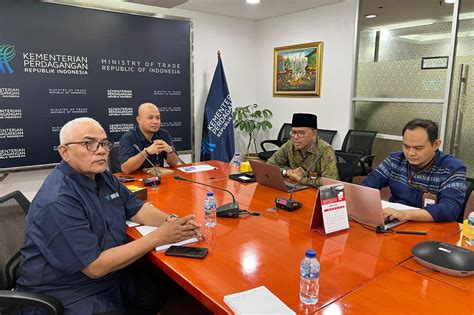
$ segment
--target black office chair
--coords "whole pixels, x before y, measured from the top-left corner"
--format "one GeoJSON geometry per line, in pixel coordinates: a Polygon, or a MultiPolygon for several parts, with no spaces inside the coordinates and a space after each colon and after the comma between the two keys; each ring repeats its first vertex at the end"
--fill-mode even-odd
{"type": "Polygon", "coordinates": [[[336,152],[336,163],[340,180],[346,182],[352,183],[357,167],[360,162],[362,156],[359,154],[354,154],[342,152],[336,152]]]}
{"type": "Polygon", "coordinates": [[[468,214],[472,211],[474,211],[474,207],[473,209],[470,209],[466,206],[468,206],[469,200],[474,189],[474,178],[470,178],[468,177],[466,178],[466,182],[467,188],[466,195],[463,206],[463,210],[460,214],[456,220],[457,222],[462,223],[463,223],[464,219],[467,218],[468,214]]]}
{"type": "Polygon", "coordinates": [[[260,143],[261,149],[262,147],[263,152],[259,152],[258,155],[259,158],[265,161],[269,159],[277,150],[269,150],[264,146],[267,144],[271,144],[275,146],[280,147],[291,138],[290,134],[291,128],[291,123],[284,123],[280,130],[278,134],[278,138],[274,140],[265,140],[260,143]]]}
{"type": "Polygon", "coordinates": [[[0,315],[17,314],[22,307],[29,306],[35,306],[46,310],[48,314],[63,314],[63,307],[61,303],[53,297],[43,294],[20,292],[14,291],[16,284],[17,274],[21,258],[20,249],[24,242],[25,230],[25,217],[29,207],[30,203],[26,197],[19,191],[15,191],[0,198],[0,300],[0,315]]]}
{"type": "Polygon", "coordinates": [[[350,129],[345,136],[341,150],[335,151],[337,155],[341,153],[360,155],[361,157],[359,163],[355,167],[351,174],[343,174],[343,176],[365,176],[369,174],[372,170],[372,164],[375,156],[372,152],[373,144],[378,131],[366,131],[350,129]]]}
{"type": "Polygon", "coordinates": [[[108,161],[109,170],[112,174],[113,173],[121,172],[121,168],[119,160],[119,142],[115,142],[113,145],[111,150],[110,151],[108,161]]]}
{"type": "Polygon", "coordinates": [[[337,130],[319,129],[318,130],[318,138],[322,139],[323,140],[329,144],[332,145],[333,140],[336,134],[337,134],[337,130]]]}

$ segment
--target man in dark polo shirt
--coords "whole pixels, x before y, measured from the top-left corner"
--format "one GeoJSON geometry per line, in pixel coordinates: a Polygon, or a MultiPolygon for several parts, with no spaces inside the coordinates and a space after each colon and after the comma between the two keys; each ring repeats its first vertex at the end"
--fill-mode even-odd
{"type": "MultiPolygon", "coordinates": [[[[126,188],[106,169],[108,155],[112,143],[108,141],[105,132],[98,122],[90,118],[77,118],[65,124],[61,130],[59,151],[62,160],[46,179],[32,202],[27,216],[25,243],[21,251],[22,261],[17,283],[19,291],[44,293],[55,297],[63,304],[66,314],[96,314],[108,312],[110,314],[156,314],[164,303],[163,295],[137,279],[138,270],[131,272],[132,263],[159,245],[177,242],[196,236],[201,237],[198,225],[192,215],[180,218],[157,209],[150,203],[144,203],[126,188]],[[126,218],[141,224],[157,226],[155,231],[134,241],[126,243],[126,218]]],[[[39,314],[34,310],[27,310],[32,313],[39,314]]]]}
{"type": "Polygon", "coordinates": [[[164,159],[172,168],[178,164],[178,157],[174,148],[172,138],[168,131],[160,127],[161,121],[160,111],[153,103],[142,103],[138,109],[138,115],[136,118],[138,124],[128,131],[120,138],[119,157],[122,172],[126,174],[145,168],[152,167],[146,160],[146,156],[155,166],[164,166],[164,159]],[[140,150],[140,152],[133,146],[137,145],[140,150]]]}

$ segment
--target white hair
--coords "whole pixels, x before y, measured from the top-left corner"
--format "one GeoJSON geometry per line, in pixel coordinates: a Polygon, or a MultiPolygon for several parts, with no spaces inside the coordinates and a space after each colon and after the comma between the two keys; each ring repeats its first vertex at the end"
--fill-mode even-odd
{"type": "Polygon", "coordinates": [[[63,144],[69,141],[71,141],[72,134],[75,129],[78,128],[80,124],[87,123],[97,124],[101,129],[102,127],[99,122],[89,117],[81,117],[72,120],[66,123],[61,129],[59,135],[60,140],[60,144],[63,144]]]}

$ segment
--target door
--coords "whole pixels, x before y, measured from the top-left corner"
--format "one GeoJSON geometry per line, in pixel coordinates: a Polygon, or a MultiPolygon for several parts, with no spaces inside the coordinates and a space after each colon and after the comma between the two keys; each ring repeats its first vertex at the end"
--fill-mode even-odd
{"type": "Polygon", "coordinates": [[[374,144],[375,164],[381,161],[391,152],[402,150],[402,139],[401,132],[404,125],[413,118],[422,118],[434,120],[440,126],[440,136],[443,141],[443,151],[455,155],[467,165],[469,177],[474,175],[474,1],[464,1],[452,4],[438,1],[420,0],[416,1],[406,0],[384,2],[383,7],[377,0],[359,0],[358,50],[352,114],[354,129],[375,130],[379,132],[374,144]],[[367,14],[376,13],[377,17],[372,19],[366,19],[367,14]],[[407,12],[402,15],[396,12],[407,12]]]}
{"type": "Polygon", "coordinates": [[[449,106],[446,129],[445,144],[444,150],[457,157],[465,163],[467,167],[469,177],[474,177],[474,17],[474,1],[468,1],[464,0],[459,3],[459,14],[458,25],[456,33],[456,41],[451,92],[450,90],[449,106]]]}

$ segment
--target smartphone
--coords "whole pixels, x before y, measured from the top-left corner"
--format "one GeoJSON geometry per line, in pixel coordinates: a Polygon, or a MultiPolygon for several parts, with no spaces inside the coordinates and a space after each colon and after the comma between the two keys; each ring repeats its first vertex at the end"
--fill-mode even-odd
{"type": "Polygon", "coordinates": [[[131,182],[137,180],[133,177],[131,176],[127,176],[123,175],[125,176],[119,176],[118,179],[120,182],[131,182]]]}
{"type": "Polygon", "coordinates": [[[208,253],[208,249],[206,248],[197,247],[181,246],[172,245],[165,251],[165,255],[168,256],[175,256],[193,258],[201,259],[205,257],[208,253]]]}

